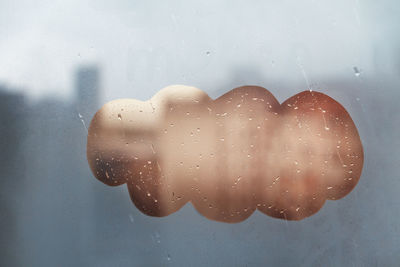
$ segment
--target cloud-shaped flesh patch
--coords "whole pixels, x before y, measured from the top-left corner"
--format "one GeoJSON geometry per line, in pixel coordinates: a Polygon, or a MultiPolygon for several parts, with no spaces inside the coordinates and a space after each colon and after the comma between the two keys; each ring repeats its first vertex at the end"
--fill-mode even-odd
{"type": "Polygon", "coordinates": [[[363,164],[363,149],[356,127],[346,110],[336,101],[324,94],[313,91],[304,91],[279,104],[272,94],[262,87],[246,86],[237,88],[214,100],[197,88],[178,85],[166,87],[149,100],[144,102],[132,99],[121,99],[109,102],[98,111],[90,124],[87,147],[88,162],[96,178],[108,185],[115,186],[126,183],[133,203],[145,214],[153,216],[166,216],[178,210],[190,201],[201,214],[210,219],[226,222],[240,222],[249,217],[256,209],[270,216],[290,220],[300,220],[317,212],[323,205],[326,199],[333,200],[342,198],[354,188],[360,177],[363,164]]]}

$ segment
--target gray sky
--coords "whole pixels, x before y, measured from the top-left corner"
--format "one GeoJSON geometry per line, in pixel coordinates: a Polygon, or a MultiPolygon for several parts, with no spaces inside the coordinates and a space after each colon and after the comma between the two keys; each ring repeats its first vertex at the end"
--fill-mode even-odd
{"type": "MultiPolygon", "coordinates": [[[[101,66],[103,73],[103,96],[107,99],[119,97],[135,97],[135,90],[143,92],[140,97],[148,98],[167,85],[180,83],[197,86],[206,91],[217,90],[219,85],[228,83],[234,73],[243,70],[254,70],[262,74],[265,79],[281,81],[305,81],[305,77],[311,82],[318,77],[333,77],[354,75],[352,67],[356,66],[366,73],[376,72],[376,53],[381,61],[388,57],[392,61],[393,43],[385,44],[385,37],[395,33],[399,24],[396,15],[399,9],[395,1],[386,1],[385,5],[375,3],[371,0],[307,1],[106,1],[83,0],[50,1],[0,0],[0,83],[23,88],[30,96],[57,95],[68,96],[72,94],[73,72],[78,64],[95,63],[101,66]]],[[[389,69],[394,63],[390,62],[384,66],[389,69]]]]}

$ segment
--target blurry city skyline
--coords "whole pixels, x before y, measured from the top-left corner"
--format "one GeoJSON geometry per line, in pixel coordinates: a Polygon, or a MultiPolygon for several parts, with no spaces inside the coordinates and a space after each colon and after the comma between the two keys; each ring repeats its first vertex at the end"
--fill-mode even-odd
{"type": "MultiPolygon", "coordinates": [[[[141,265],[182,264],[196,258],[195,266],[215,262],[235,264],[259,263],[264,262],[293,264],[299,261],[305,266],[323,264],[325,252],[336,257],[332,262],[347,265],[351,263],[380,262],[394,263],[397,259],[385,256],[385,251],[395,251],[398,244],[391,231],[383,231],[378,235],[369,229],[383,226],[393,230],[393,222],[400,218],[394,215],[383,223],[381,216],[400,204],[396,194],[400,185],[395,178],[396,169],[390,167],[399,160],[398,142],[394,141],[400,126],[400,117],[390,115],[398,112],[396,101],[399,96],[397,77],[370,77],[354,70],[348,79],[327,80],[320,84],[310,84],[313,90],[323,91],[341,103],[349,112],[358,128],[365,151],[365,165],[359,185],[343,200],[327,203],[318,214],[295,224],[286,222],[282,224],[271,218],[265,219],[257,212],[243,223],[233,226],[222,226],[204,220],[189,203],[178,212],[165,218],[155,218],[144,215],[133,206],[124,186],[109,188],[94,178],[89,169],[86,157],[86,144],[87,128],[94,113],[103,103],[99,96],[103,90],[101,69],[95,65],[76,66],[71,76],[74,86],[74,97],[67,101],[61,97],[45,97],[37,101],[27,101],[27,96],[0,86],[0,120],[3,127],[0,134],[1,162],[3,184],[0,190],[0,209],[2,216],[1,224],[9,230],[0,234],[0,263],[7,266],[52,266],[59,261],[67,266],[76,265],[80,266],[141,265]],[[288,246],[287,239],[291,239],[298,235],[304,237],[293,240],[290,246],[295,255],[283,258],[281,251],[264,256],[264,245],[271,249],[288,246]],[[233,242],[237,248],[235,257],[217,257],[220,242],[233,242]],[[375,238],[386,239],[386,247],[376,259],[370,251],[376,248],[362,245],[375,238]],[[195,250],[187,250],[185,236],[196,239],[201,245],[197,248],[212,257],[199,258],[195,250]],[[256,251],[241,246],[239,240],[246,238],[247,232],[253,237],[246,240],[263,251],[256,251]],[[390,204],[384,204],[386,209],[378,210],[382,202],[381,190],[392,196],[390,204]],[[331,240],[335,235],[338,245],[322,253],[327,237],[331,240]],[[376,198],[378,202],[371,207],[370,198],[376,198]],[[231,227],[239,229],[236,235],[231,233],[231,227]],[[310,241],[307,246],[300,242],[303,238],[310,241]],[[275,227],[276,231],[262,231],[265,227],[270,229],[275,227]],[[365,210],[373,209],[380,217],[365,210]],[[360,243],[354,246],[350,244],[355,240],[360,243]],[[383,89],[387,94],[376,94],[383,89]],[[272,238],[278,244],[267,242],[272,238]],[[362,258],[357,257],[358,253],[364,253],[362,258]],[[381,155],[392,155],[388,159],[381,155]],[[375,112],[378,107],[381,112],[375,112]]],[[[230,76],[232,80],[213,93],[213,97],[218,97],[247,78],[261,84],[267,80],[263,74],[251,68],[236,69],[230,76]]],[[[280,100],[293,94],[299,86],[276,83],[274,87],[280,100]]]]}

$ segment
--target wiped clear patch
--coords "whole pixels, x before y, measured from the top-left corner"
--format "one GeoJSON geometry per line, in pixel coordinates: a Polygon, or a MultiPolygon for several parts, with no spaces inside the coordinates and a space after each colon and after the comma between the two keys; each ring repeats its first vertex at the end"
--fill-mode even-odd
{"type": "Polygon", "coordinates": [[[363,164],[363,149],[357,129],[347,111],[337,102],[326,95],[313,91],[304,91],[279,104],[272,94],[262,87],[248,86],[237,88],[214,100],[202,91],[192,87],[178,85],[165,88],[148,101],[144,102],[132,99],[122,99],[109,102],[96,113],[89,127],[87,150],[88,162],[95,177],[106,184],[112,186],[127,184],[133,204],[144,213],[151,216],[166,216],[178,210],[190,201],[201,214],[210,219],[230,223],[243,221],[257,209],[270,216],[288,220],[301,220],[317,212],[327,199],[334,200],[344,197],[354,188],[360,177],[363,164]]]}

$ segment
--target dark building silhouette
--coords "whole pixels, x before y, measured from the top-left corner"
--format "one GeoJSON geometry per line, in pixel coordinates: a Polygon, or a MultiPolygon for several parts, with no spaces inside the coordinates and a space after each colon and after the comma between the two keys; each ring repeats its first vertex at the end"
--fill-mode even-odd
{"type": "Polygon", "coordinates": [[[6,87],[0,85],[0,164],[1,176],[0,199],[0,212],[1,216],[0,223],[0,229],[2,229],[0,233],[0,266],[13,266],[18,265],[18,254],[17,245],[19,237],[18,232],[18,218],[15,211],[21,206],[19,195],[20,189],[24,179],[23,167],[25,162],[22,145],[23,139],[26,133],[26,122],[24,118],[24,114],[26,106],[24,98],[22,94],[18,93],[9,92],[6,87]]]}
{"type": "MultiPolygon", "coordinates": [[[[75,79],[76,83],[76,97],[70,101],[54,98],[44,98],[26,108],[27,133],[24,143],[24,154],[26,159],[25,174],[25,180],[22,189],[23,198],[26,202],[21,208],[19,222],[29,222],[29,226],[23,225],[19,231],[25,240],[19,245],[22,252],[22,265],[39,266],[50,266],[61,259],[65,265],[77,265],[81,266],[89,264],[88,250],[96,235],[96,205],[99,195],[94,188],[96,182],[92,177],[86,161],[86,147],[87,127],[91,118],[99,105],[99,72],[96,66],[80,68],[76,73],[75,79]],[[47,250],[46,257],[37,257],[43,254],[43,249],[47,250]]],[[[17,165],[14,170],[18,169],[17,165]]]]}

